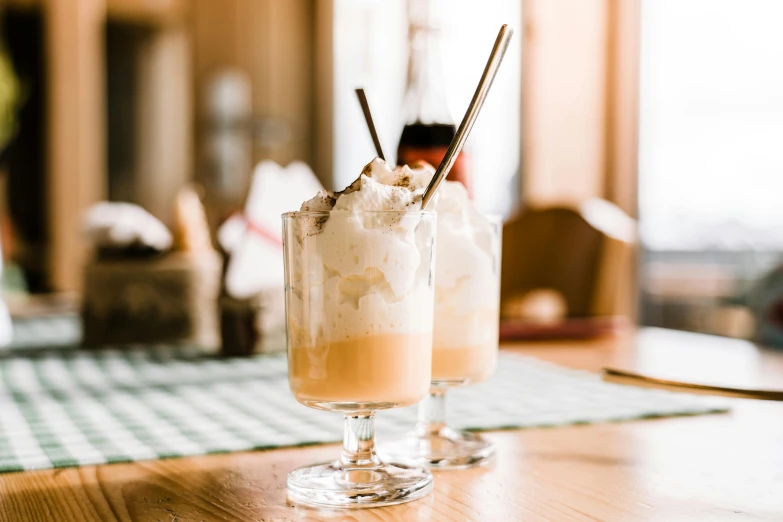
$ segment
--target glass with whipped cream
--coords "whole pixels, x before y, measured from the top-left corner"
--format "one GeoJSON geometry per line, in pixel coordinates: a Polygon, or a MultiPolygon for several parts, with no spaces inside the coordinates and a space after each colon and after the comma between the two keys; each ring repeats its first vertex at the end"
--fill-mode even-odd
{"type": "MultiPolygon", "coordinates": [[[[498,349],[501,242],[502,223],[499,217],[486,217],[479,212],[460,183],[447,181],[440,186],[434,207],[438,216],[432,373],[431,386],[428,396],[419,406],[419,420],[415,431],[401,440],[390,441],[381,445],[381,455],[398,464],[420,466],[430,469],[457,469],[486,464],[494,453],[494,446],[478,434],[454,430],[446,425],[446,393],[449,387],[474,384],[489,378],[495,371],[498,349]]],[[[432,173],[431,166],[421,166],[413,170],[432,173]]]]}
{"type": "Polygon", "coordinates": [[[288,496],[293,502],[312,506],[357,508],[397,504],[420,498],[432,490],[432,475],[424,468],[384,464],[375,453],[374,415],[377,410],[411,405],[426,397],[431,381],[434,296],[435,213],[420,211],[424,186],[409,169],[383,169],[373,161],[353,184],[338,194],[324,191],[302,205],[301,211],[283,215],[289,376],[290,387],[297,400],[308,407],[344,413],[345,430],[343,452],[337,460],[293,470],[287,478],[288,496]]]}

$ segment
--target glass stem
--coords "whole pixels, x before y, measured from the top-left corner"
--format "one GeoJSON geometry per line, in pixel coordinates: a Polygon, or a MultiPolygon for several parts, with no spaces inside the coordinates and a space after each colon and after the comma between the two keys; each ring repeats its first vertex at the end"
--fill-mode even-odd
{"type": "Polygon", "coordinates": [[[368,414],[345,414],[344,419],[344,432],[343,449],[340,461],[344,466],[353,468],[362,467],[373,467],[381,465],[375,451],[375,416],[373,412],[368,414]]]}
{"type": "Polygon", "coordinates": [[[446,387],[431,386],[428,396],[420,403],[418,413],[417,432],[419,436],[436,435],[446,426],[446,387]]]}

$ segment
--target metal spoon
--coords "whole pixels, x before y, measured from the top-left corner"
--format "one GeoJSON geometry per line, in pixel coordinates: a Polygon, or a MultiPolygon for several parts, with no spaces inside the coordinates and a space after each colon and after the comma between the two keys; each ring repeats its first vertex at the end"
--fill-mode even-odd
{"type": "Polygon", "coordinates": [[[465,115],[459,127],[423,196],[421,209],[425,210],[440,184],[447,176],[453,166],[469,135],[481,109],[498,70],[513,34],[512,28],[505,24],[500,29],[488,61],[476,90],[465,115]]]}
{"type": "Polygon", "coordinates": [[[377,156],[385,161],[385,159],[376,129],[373,120],[367,99],[363,88],[357,88],[355,91],[358,98],[372,139],[376,150],[377,156]]]}
{"type": "Polygon", "coordinates": [[[647,388],[653,388],[679,392],[685,392],[693,394],[711,395],[740,398],[764,400],[783,401],[783,390],[769,390],[738,388],[700,384],[669,380],[648,376],[624,370],[612,368],[603,368],[603,380],[609,382],[647,388]]]}

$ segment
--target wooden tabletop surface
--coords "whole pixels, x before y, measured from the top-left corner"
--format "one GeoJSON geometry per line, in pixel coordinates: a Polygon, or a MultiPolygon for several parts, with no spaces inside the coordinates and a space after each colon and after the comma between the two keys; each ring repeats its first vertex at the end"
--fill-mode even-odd
{"type": "MultiPolygon", "coordinates": [[[[0,522],[114,520],[148,522],[296,520],[399,521],[613,520],[672,521],[705,520],[783,520],[783,403],[725,399],[733,408],[730,413],[584,426],[490,432],[486,436],[497,444],[497,462],[485,469],[436,473],[435,493],[420,501],[388,508],[337,512],[291,507],[285,503],[285,474],[296,467],[336,457],[338,449],[335,445],[174,459],[0,475],[0,522]]],[[[783,387],[783,354],[762,350],[749,343],[699,335],[650,329],[618,338],[589,341],[506,345],[510,349],[572,367],[594,370],[609,365],[653,373],[659,376],[742,386],[783,387]]]]}

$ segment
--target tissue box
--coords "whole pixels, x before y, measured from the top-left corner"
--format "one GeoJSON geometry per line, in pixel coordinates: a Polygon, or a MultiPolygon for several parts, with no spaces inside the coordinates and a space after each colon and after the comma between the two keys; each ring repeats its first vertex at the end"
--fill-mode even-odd
{"type": "Polygon", "coordinates": [[[199,346],[206,352],[214,352],[219,345],[219,332],[217,300],[220,288],[222,261],[215,251],[197,253],[176,252],[152,259],[98,259],[85,266],[84,281],[84,296],[82,310],[85,346],[123,345],[145,343],[189,344],[199,346]]]}

